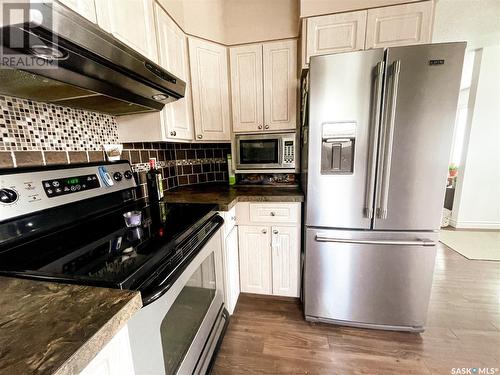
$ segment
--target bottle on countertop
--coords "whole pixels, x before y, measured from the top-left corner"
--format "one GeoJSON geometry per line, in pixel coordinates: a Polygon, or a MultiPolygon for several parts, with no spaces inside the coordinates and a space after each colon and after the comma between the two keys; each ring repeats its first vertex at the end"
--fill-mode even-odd
{"type": "Polygon", "coordinates": [[[162,178],[161,172],[157,169],[156,158],[149,158],[149,169],[146,174],[147,180],[147,186],[149,201],[152,202],[157,202],[162,199],[164,195],[163,191],[162,178]]]}
{"type": "Polygon", "coordinates": [[[227,154],[228,175],[229,185],[235,185],[236,181],[236,177],[233,169],[232,160],[232,156],[231,154],[227,154]]]}

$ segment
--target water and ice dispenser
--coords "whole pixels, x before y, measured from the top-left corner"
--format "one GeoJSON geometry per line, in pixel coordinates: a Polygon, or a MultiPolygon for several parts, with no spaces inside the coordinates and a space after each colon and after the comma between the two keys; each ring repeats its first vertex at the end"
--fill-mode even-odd
{"type": "Polygon", "coordinates": [[[331,122],[322,124],[322,140],[321,163],[321,174],[327,175],[332,174],[353,174],[355,144],[356,122],[331,122]]]}

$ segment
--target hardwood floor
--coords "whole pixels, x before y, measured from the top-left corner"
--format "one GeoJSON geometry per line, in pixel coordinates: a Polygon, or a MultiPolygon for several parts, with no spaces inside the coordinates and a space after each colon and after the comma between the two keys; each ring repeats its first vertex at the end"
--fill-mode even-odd
{"type": "MultiPolygon", "coordinates": [[[[500,262],[468,260],[440,243],[438,251],[426,332],[418,334],[359,329],[304,322],[301,307],[298,301],[246,295],[241,295],[224,339],[213,370],[213,374],[437,374],[451,374],[453,368],[486,368],[500,369],[500,262]]],[[[487,374],[500,374],[499,370],[487,374]]]]}

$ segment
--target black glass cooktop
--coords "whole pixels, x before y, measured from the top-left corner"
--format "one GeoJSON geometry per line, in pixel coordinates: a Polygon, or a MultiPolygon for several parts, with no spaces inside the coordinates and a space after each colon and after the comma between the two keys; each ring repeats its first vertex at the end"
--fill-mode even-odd
{"type": "Polygon", "coordinates": [[[72,225],[35,236],[24,241],[20,240],[6,248],[0,248],[0,273],[32,278],[131,289],[135,289],[168,260],[172,262],[179,261],[182,257],[180,250],[192,243],[198,232],[209,230],[209,222],[216,215],[215,206],[200,204],[170,204],[160,203],[146,207],[128,205],[94,217],[89,217],[72,225]],[[126,228],[123,213],[138,208],[142,213],[142,225],[134,228],[126,228]]]}

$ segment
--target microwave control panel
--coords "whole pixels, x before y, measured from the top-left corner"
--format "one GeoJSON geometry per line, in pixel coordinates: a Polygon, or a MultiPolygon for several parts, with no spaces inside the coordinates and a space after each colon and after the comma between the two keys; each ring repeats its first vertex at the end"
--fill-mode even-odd
{"type": "Polygon", "coordinates": [[[295,147],[294,145],[295,141],[293,140],[289,140],[285,139],[284,141],[283,139],[283,163],[285,166],[294,164],[295,156],[295,147]]]}

